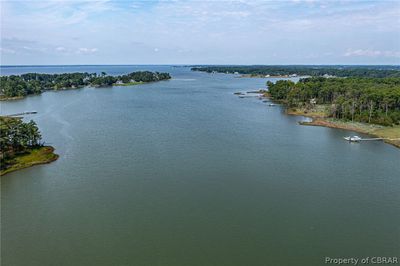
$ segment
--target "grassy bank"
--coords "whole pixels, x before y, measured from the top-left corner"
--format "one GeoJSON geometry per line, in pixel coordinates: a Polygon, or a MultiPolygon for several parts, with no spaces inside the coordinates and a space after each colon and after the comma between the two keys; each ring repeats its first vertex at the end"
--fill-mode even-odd
{"type": "Polygon", "coordinates": [[[45,146],[28,150],[24,153],[18,155],[12,159],[7,161],[6,164],[7,164],[6,168],[0,171],[0,176],[1,176],[14,171],[25,168],[40,164],[44,164],[52,162],[58,159],[58,155],[54,153],[54,148],[50,146],[45,146]]]}
{"type": "Polygon", "coordinates": [[[292,115],[297,115],[309,117],[313,119],[311,122],[301,122],[300,124],[304,125],[313,126],[322,126],[332,128],[337,128],[342,129],[349,130],[370,135],[376,137],[381,138],[385,138],[385,142],[394,146],[400,148],[400,125],[390,126],[383,126],[379,125],[356,122],[346,121],[332,118],[328,118],[325,112],[326,109],[325,106],[316,106],[313,110],[305,109],[287,109],[287,114],[292,115]]]}

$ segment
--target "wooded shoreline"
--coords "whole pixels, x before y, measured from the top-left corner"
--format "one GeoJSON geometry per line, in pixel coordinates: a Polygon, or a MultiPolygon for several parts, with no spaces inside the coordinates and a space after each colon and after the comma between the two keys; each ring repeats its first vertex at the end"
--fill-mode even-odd
{"type": "Polygon", "coordinates": [[[126,86],[158,81],[171,79],[170,73],[165,73],[146,71],[136,71],[124,75],[114,76],[108,75],[103,71],[99,76],[97,73],[77,72],[73,73],[53,74],[29,73],[20,75],[0,76],[0,100],[11,100],[20,99],[28,95],[32,95],[39,94],[45,91],[51,90],[55,91],[60,90],[78,89],[86,86],[99,87],[126,86]]]}

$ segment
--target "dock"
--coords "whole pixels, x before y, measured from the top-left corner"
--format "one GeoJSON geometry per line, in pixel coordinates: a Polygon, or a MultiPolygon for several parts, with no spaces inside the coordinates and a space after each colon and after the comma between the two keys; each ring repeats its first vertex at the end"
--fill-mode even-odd
{"type": "Polygon", "coordinates": [[[32,114],[37,114],[37,111],[26,111],[28,112],[24,112],[7,115],[3,115],[6,117],[11,117],[20,116],[32,114]]]}
{"type": "Polygon", "coordinates": [[[361,141],[367,141],[382,140],[392,140],[390,141],[400,140],[400,138],[364,138],[366,139],[361,139],[361,141]]]}
{"type": "Polygon", "coordinates": [[[400,140],[400,138],[361,138],[357,136],[352,136],[354,137],[344,137],[345,140],[350,142],[354,142],[369,141],[380,141],[389,140],[391,141],[400,140]]]}
{"type": "Polygon", "coordinates": [[[385,140],[385,138],[361,138],[360,141],[374,141],[381,140],[385,140]]]}

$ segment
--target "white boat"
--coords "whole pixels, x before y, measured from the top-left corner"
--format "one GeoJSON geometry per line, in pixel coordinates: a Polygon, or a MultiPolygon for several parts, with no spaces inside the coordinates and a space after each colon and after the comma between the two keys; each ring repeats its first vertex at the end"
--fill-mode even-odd
{"type": "Polygon", "coordinates": [[[269,106],[275,106],[275,104],[271,103],[270,102],[269,106]]]}
{"type": "Polygon", "coordinates": [[[362,138],[358,136],[347,136],[349,137],[344,137],[345,140],[352,142],[357,142],[361,141],[362,138]]]}

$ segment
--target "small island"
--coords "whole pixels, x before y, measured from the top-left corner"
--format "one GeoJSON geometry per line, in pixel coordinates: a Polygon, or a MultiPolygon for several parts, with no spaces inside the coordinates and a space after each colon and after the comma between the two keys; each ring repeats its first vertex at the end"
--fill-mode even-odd
{"type": "Polygon", "coordinates": [[[50,146],[45,146],[41,141],[41,134],[35,122],[31,120],[30,122],[23,122],[21,118],[13,117],[0,116],[0,176],[4,175],[8,173],[35,165],[49,163],[58,159],[58,155],[54,153],[54,148],[50,146]]]}
{"type": "Polygon", "coordinates": [[[52,74],[30,73],[19,75],[2,76],[0,80],[0,100],[9,100],[20,99],[28,95],[40,94],[44,91],[53,90],[61,90],[82,88],[86,86],[99,87],[124,86],[138,85],[145,83],[167,80],[171,78],[170,73],[165,73],[146,71],[138,71],[123,75],[115,76],[107,75],[104,71],[100,74],[94,73],[74,73],[52,74]]]}

